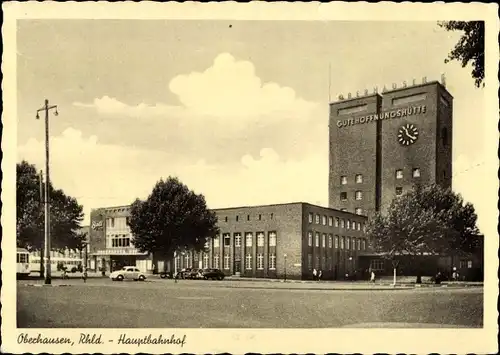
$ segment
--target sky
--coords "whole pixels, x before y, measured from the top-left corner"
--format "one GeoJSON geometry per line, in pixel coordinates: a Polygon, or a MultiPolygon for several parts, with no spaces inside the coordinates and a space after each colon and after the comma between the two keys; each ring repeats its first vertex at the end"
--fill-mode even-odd
{"type": "Polygon", "coordinates": [[[475,205],[480,229],[487,222],[485,217],[491,205],[485,197],[489,193],[481,182],[488,176],[496,176],[496,166],[485,159],[484,131],[496,127],[497,118],[489,122],[485,116],[485,91],[474,86],[469,67],[463,68],[456,61],[445,65],[444,60],[459,38],[459,33],[447,32],[434,22],[253,21],[190,20],[18,20],[17,45],[17,134],[18,162],[24,159],[42,169],[44,165],[44,125],[34,117],[46,98],[58,107],[59,115],[50,117],[51,178],[54,185],[77,199],[84,207],[86,224],[92,208],[130,204],[136,198],[146,198],[159,178],[177,176],[192,189],[205,195],[209,208],[301,201],[328,206],[328,102],[341,94],[397,84],[426,76],[428,81],[437,80],[445,72],[447,87],[454,97],[453,189],[475,205]]]}

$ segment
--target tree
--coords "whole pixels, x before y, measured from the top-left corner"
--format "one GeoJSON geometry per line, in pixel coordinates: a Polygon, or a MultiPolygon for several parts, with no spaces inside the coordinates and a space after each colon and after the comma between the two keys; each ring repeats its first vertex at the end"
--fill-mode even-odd
{"type": "Polygon", "coordinates": [[[470,62],[472,65],[472,78],[475,79],[475,84],[477,87],[484,86],[484,79],[485,75],[484,64],[484,52],[485,44],[484,40],[485,36],[485,25],[484,21],[448,21],[439,23],[439,26],[444,28],[449,31],[462,31],[463,35],[445,60],[445,63],[455,60],[460,61],[463,68],[470,62]]]}
{"type": "Polygon", "coordinates": [[[448,189],[444,189],[438,185],[421,186],[416,185],[412,190],[394,199],[385,214],[377,213],[367,224],[367,234],[375,251],[383,253],[385,257],[394,259],[397,255],[405,255],[414,256],[427,254],[436,255],[464,254],[475,252],[480,246],[479,231],[476,225],[477,216],[471,203],[464,203],[461,196],[448,189]]]}
{"type": "Polygon", "coordinates": [[[134,246],[142,252],[157,253],[164,256],[170,256],[175,252],[187,250],[202,251],[208,238],[214,238],[219,232],[215,213],[207,209],[204,196],[196,194],[176,178],[169,177],[166,181],[162,180],[158,181],[147,199],[143,201],[136,199],[131,206],[131,215],[128,224],[134,237],[134,246]]]}
{"type": "MultiPolygon", "coordinates": [[[[44,250],[44,211],[41,190],[41,178],[38,174],[35,166],[24,161],[16,165],[16,205],[17,209],[16,228],[17,245],[32,251],[44,250]]],[[[83,207],[79,205],[76,199],[67,195],[61,190],[57,190],[53,188],[52,184],[49,184],[50,208],[51,245],[53,249],[80,249],[85,241],[85,236],[82,237],[78,232],[81,223],[83,219],[83,207]]]]}

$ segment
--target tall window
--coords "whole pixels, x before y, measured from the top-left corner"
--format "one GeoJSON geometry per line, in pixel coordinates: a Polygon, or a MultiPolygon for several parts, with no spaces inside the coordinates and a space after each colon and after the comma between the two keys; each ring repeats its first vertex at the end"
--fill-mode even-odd
{"type": "Polygon", "coordinates": [[[237,247],[241,247],[241,233],[235,233],[234,236],[234,246],[237,247]]]}
{"type": "Polygon", "coordinates": [[[340,228],[345,228],[345,220],[344,219],[340,219],[340,228]]]}
{"type": "Polygon", "coordinates": [[[351,221],[348,219],[346,222],[346,229],[350,229],[351,225],[351,221]]]}
{"type": "Polygon", "coordinates": [[[203,259],[203,268],[205,269],[209,267],[208,265],[209,259],[209,258],[208,254],[204,254],[203,259]]]}
{"type": "Polygon", "coordinates": [[[228,233],[224,233],[223,236],[224,246],[226,246],[226,247],[231,245],[231,241],[230,234],[228,233]]]}
{"type": "Polygon", "coordinates": [[[252,233],[246,233],[245,239],[245,243],[246,247],[252,247],[252,233]]]}
{"type": "Polygon", "coordinates": [[[308,219],[309,223],[312,223],[313,221],[313,213],[309,213],[309,215],[308,219]]]}
{"type": "Polygon", "coordinates": [[[384,270],[384,260],[378,259],[374,259],[373,261],[372,259],[370,265],[371,269],[376,270],[384,270]]]}
{"type": "Polygon", "coordinates": [[[188,252],[185,257],[185,262],[186,268],[191,268],[192,266],[192,259],[190,254],[188,252]]]}
{"type": "Polygon", "coordinates": [[[230,269],[229,265],[230,263],[230,256],[229,254],[225,254],[224,257],[224,269],[228,270],[230,269]]]}
{"type": "Polygon", "coordinates": [[[329,216],[328,219],[328,224],[330,227],[333,226],[333,217],[329,216]]]}
{"type": "Polygon", "coordinates": [[[361,208],[355,208],[355,214],[360,215],[363,213],[361,208]]]}
{"type": "Polygon", "coordinates": [[[335,236],[335,248],[338,249],[339,247],[339,236],[335,236]]]}
{"type": "Polygon", "coordinates": [[[181,269],[180,262],[180,257],[178,256],[176,257],[175,258],[175,266],[176,270],[177,270],[181,269]]]}
{"type": "Polygon", "coordinates": [[[347,199],[347,192],[341,192],[340,195],[340,200],[342,201],[346,201],[347,199]]]}
{"type": "Polygon", "coordinates": [[[345,239],[345,237],[341,237],[340,244],[340,249],[344,249],[345,239]]]}
{"type": "Polygon", "coordinates": [[[214,258],[214,268],[219,269],[220,267],[220,259],[219,255],[215,255],[214,258]]]}
{"type": "Polygon", "coordinates": [[[350,248],[350,239],[351,241],[350,237],[347,237],[346,242],[346,249],[349,250],[350,248]]]}
{"type": "Polygon", "coordinates": [[[277,238],[276,236],[276,232],[269,232],[269,236],[268,234],[269,240],[269,246],[274,246],[275,248],[276,244],[276,240],[277,238]]]}
{"type": "Polygon", "coordinates": [[[361,250],[361,239],[357,239],[357,250],[361,250]]]}
{"type": "Polygon", "coordinates": [[[247,254],[245,258],[245,267],[247,270],[251,270],[252,268],[252,256],[251,254],[247,254]]]}
{"type": "Polygon", "coordinates": [[[333,238],[331,234],[329,234],[328,239],[328,247],[331,248],[332,248],[332,244],[333,244],[332,240],[333,238]]]}
{"type": "Polygon", "coordinates": [[[264,267],[264,257],[262,253],[258,253],[260,254],[257,254],[257,269],[262,270],[264,267]]]}
{"type": "Polygon", "coordinates": [[[355,230],[356,230],[356,221],[352,221],[352,229],[355,230]]]}
{"type": "Polygon", "coordinates": [[[310,252],[307,256],[307,265],[309,270],[313,269],[312,268],[312,255],[310,252]]]}
{"type": "Polygon", "coordinates": [[[316,232],[315,235],[315,247],[319,247],[319,232],[316,232]]]}
{"type": "Polygon", "coordinates": [[[320,224],[320,218],[319,214],[316,214],[315,218],[315,222],[316,224],[320,224]]]}
{"type": "Polygon", "coordinates": [[[213,244],[214,248],[219,248],[220,244],[219,243],[219,236],[216,236],[213,240],[213,244]]]}
{"type": "Polygon", "coordinates": [[[308,246],[312,246],[312,241],[313,237],[312,232],[308,232],[308,246]]]}
{"type": "Polygon", "coordinates": [[[412,172],[413,178],[419,178],[420,176],[420,169],[418,168],[414,168],[412,172]]]}
{"type": "Polygon", "coordinates": [[[327,224],[327,216],[322,216],[322,224],[325,225],[327,224]]]}
{"type": "Polygon", "coordinates": [[[337,217],[335,219],[335,227],[339,227],[339,223],[340,219],[337,217]]]}
{"type": "Polygon", "coordinates": [[[270,253],[269,256],[269,270],[275,270],[276,268],[276,254],[274,253],[270,253]]]}
{"type": "Polygon", "coordinates": [[[363,175],[361,174],[356,174],[355,179],[356,183],[363,183],[363,175]]]}
{"type": "Polygon", "coordinates": [[[264,233],[262,232],[258,232],[257,235],[257,246],[259,247],[263,247],[264,245],[264,233]]]}
{"type": "Polygon", "coordinates": [[[402,179],[403,177],[403,170],[399,169],[395,171],[397,172],[395,173],[396,179],[402,179]]]}
{"type": "Polygon", "coordinates": [[[322,248],[325,248],[326,246],[326,234],[322,234],[322,248]]]}
{"type": "Polygon", "coordinates": [[[347,183],[347,176],[341,176],[340,181],[341,185],[346,185],[347,183]]]}
{"type": "Polygon", "coordinates": [[[362,200],[362,191],[356,191],[355,194],[355,199],[358,200],[362,200]]]}
{"type": "Polygon", "coordinates": [[[362,241],[362,250],[366,250],[366,241],[364,238],[362,241]]]}

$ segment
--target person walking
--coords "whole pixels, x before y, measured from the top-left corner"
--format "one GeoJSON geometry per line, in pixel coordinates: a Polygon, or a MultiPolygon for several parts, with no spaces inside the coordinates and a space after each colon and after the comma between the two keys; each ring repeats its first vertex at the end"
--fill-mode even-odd
{"type": "Polygon", "coordinates": [[[318,281],[321,281],[322,275],[322,270],[319,270],[318,277],[318,281]]]}
{"type": "Polygon", "coordinates": [[[371,272],[370,281],[373,283],[375,283],[375,274],[373,270],[371,272]]]}
{"type": "Polygon", "coordinates": [[[314,267],[313,272],[313,280],[317,280],[317,271],[314,267]]]}

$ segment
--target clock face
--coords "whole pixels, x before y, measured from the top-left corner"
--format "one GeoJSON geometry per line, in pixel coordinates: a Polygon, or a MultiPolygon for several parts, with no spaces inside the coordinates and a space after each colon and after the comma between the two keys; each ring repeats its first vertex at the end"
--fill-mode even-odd
{"type": "Polygon", "coordinates": [[[406,124],[402,126],[401,126],[398,131],[398,140],[400,144],[404,146],[408,146],[414,143],[418,139],[419,133],[416,127],[412,124],[406,124]]]}

